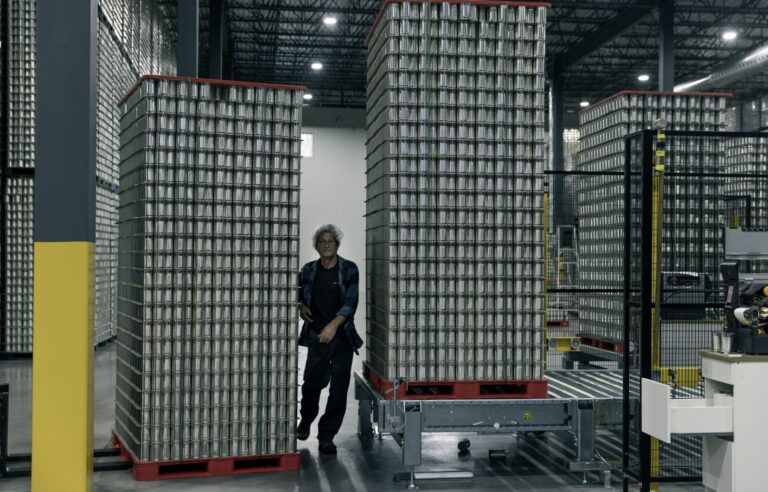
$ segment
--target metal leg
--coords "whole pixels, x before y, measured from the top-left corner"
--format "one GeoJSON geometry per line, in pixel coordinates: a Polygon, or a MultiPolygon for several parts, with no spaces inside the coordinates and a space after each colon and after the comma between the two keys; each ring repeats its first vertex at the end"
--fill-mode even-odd
{"type": "Polygon", "coordinates": [[[373,402],[369,400],[359,400],[358,411],[358,436],[362,439],[371,439],[373,435],[372,414],[373,402]]]}
{"type": "Polygon", "coordinates": [[[608,464],[596,458],[595,445],[595,413],[594,402],[590,400],[575,402],[576,410],[576,417],[574,425],[575,442],[577,453],[576,460],[570,464],[570,470],[584,472],[583,479],[583,484],[587,483],[586,471],[593,471],[604,470],[609,467],[608,464]]]}
{"type": "Polygon", "coordinates": [[[408,488],[410,490],[416,490],[420,487],[415,483],[415,467],[411,465],[410,470],[410,482],[408,488]]]}
{"type": "Polygon", "coordinates": [[[415,467],[421,465],[422,434],[422,419],[421,406],[420,402],[404,402],[405,421],[402,436],[402,441],[403,465],[410,469],[410,480],[409,489],[416,489],[415,476],[415,467]]]}

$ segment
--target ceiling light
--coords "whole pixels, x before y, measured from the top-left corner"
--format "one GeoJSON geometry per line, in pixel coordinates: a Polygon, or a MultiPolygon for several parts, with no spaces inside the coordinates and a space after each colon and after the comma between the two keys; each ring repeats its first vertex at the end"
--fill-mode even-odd
{"type": "Polygon", "coordinates": [[[727,41],[731,41],[737,38],[738,34],[737,32],[732,30],[728,30],[728,31],[723,32],[722,36],[723,40],[727,41]]]}
{"type": "Polygon", "coordinates": [[[328,26],[332,26],[337,24],[337,18],[334,16],[325,16],[323,19],[323,23],[328,26]]]}
{"type": "Polygon", "coordinates": [[[323,68],[323,64],[319,62],[314,62],[311,64],[311,68],[314,70],[320,70],[323,68]]]}
{"type": "Polygon", "coordinates": [[[646,82],[649,81],[650,77],[650,76],[646,74],[642,74],[638,76],[638,80],[642,82],[646,82]]]}
{"type": "Polygon", "coordinates": [[[309,101],[307,100],[311,100],[313,97],[314,96],[310,93],[306,93],[303,95],[303,99],[309,101]]]}
{"type": "Polygon", "coordinates": [[[587,101],[582,101],[578,104],[583,108],[588,107],[590,103],[587,101]]]}

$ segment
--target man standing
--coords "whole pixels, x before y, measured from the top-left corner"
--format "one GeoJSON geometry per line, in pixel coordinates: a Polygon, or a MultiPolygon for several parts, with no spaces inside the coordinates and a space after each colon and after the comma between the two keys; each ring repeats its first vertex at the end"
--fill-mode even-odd
{"type": "Polygon", "coordinates": [[[299,276],[298,305],[301,317],[304,321],[298,344],[308,347],[308,351],[302,388],[301,421],[297,428],[297,438],[305,441],[309,436],[310,426],[318,414],[320,393],[330,382],[330,388],[325,414],[320,418],[318,434],[319,451],[324,454],[337,454],[333,439],[340,429],[345,413],[353,353],[364,344],[356,331],[353,318],[358,304],[359,274],[356,264],[337,255],[342,237],[341,229],[331,224],[320,226],[314,233],[313,244],[320,258],[303,266],[299,276]]]}

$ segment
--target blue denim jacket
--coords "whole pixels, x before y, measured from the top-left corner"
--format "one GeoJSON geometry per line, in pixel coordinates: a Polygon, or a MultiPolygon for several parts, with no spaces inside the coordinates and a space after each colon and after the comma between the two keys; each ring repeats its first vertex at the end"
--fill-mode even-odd
{"type": "MultiPolygon", "coordinates": [[[[339,276],[339,284],[341,288],[342,306],[336,315],[341,315],[345,317],[345,322],[341,328],[345,333],[355,352],[363,345],[363,341],[357,332],[354,323],[354,316],[359,302],[359,270],[355,263],[338,256],[339,276]]],[[[314,280],[318,269],[319,260],[305,264],[299,273],[298,301],[310,307],[314,280]]],[[[309,323],[305,321],[302,327],[298,343],[302,346],[308,346],[309,323]]]]}

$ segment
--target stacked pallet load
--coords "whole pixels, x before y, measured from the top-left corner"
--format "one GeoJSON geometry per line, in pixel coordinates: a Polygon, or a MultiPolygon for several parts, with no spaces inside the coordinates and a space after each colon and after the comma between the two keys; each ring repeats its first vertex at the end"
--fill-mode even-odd
{"type": "MultiPolygon", "coordinates": [[[[579,240],[578,245],[579,279],[582,287],[602,292],[579,295],[579,326],[582,342],[592,346],[618,352],[623,351],[623,320],[624,194],[625,138],[635,132],[654,127],[656,120],[665,119],[667,130],[694,131],[720,131],[724,129],[727,94],[697,93],[673,93],[642,91],[623,91],[580,112],[581,151],[578,157],[577,170],[592,173],[580,177],[578,191],[579,240]]],[[[718,180],[711,175],[695,182],[681,184],[673,178],[665,179],[662,257],[664,272],[716,272],[722,257],[721,225],[722,221],[721,205],[718,199],[718,180]],[[702,223],[688,223],[692,216],[702,217],[702,223]]],[[[722,147],[716,140],[672,138],[668,149],[667,170],[683,173],[717,173],[722,165],[722,147]]]]}
{"type": "Polygon", "coordinates": [[[546,4],[511,2],[414,2],[386,1],[368,39],[367,235],[368,312],[366,376],[381,390],[397,377],[405,377],[412,391],[418,382],[457,382],[453,389],[474,388],[464,395],[481,397],[492,385],[468,385],[461,382],[518,382],[496,387],[513,396],[545,396],[547,383],[542,380],[544,307],[543,174],[545,162],[545,119],[544,68],[546,4]]]}
{"type": "Polygon", "coordinates": [[[3,304],[2,309],[4,317],[2,352],[11,355],[20,355],[32,352],[33,226],[35,144],[35,109],[34,100],[35,86],[35,2],[28,0],[9,0],[3,21],[6,25],[8,39],[3,41],[3,49],[7,50],[7,72],[4,76],[7,83],[6,103],[7,125],[7,148],[3,181],[0,185],[2,189],[2,216],[4,233],[4,244],[0,245],[3,261],[3,304]]]}
{"type": "Polygon", "coordinates": [[[145,76],[121,103],[118,332],[117,345],[116,441],[133,461],[136,478],[166,478],[293,469],[298,467],[295,432],[297,375],[297,331],[295,325],[295,275],[298,270],[300,139],[303,89],[299,87],[145,76]]]}
{"type": "MultiPolygon", "coordinates": [[[[114,338],[117,277],[117,245],[118,113],[115,103],[131,86],[141,72],[175,73],[175,52],[164,17],[153,0],[100,0],[98,4],[96,178],[96,221],[94,342],[99,345],[114,338]]],[[[0,330],[0,354],[29,356],[33,347],[32,301],[33,291],[33,253],[35,134],[35,74],[36,0],[11,0],[4,5],[1,17],[9,36],[0,49],[7,51],[7,93],[2,95],[7,121],[7,148],[4,179],[0,184],[2,199],[2,227],[6,232],[1,246],[3,303],[0,307],[4,321],[0,330]]]]}

